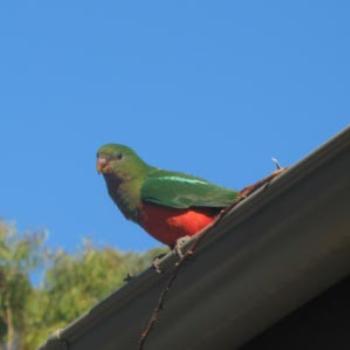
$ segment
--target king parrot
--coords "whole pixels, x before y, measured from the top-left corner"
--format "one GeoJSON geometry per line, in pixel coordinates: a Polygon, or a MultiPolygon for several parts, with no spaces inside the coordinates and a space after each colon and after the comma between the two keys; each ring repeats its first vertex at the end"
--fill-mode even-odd
{"type": "Polygon", "coordinates": [[[201,178],[188,175],[184,173],[164,170],[149,165],[145,162],[129,147],[118,144],[108,144],[101,147],[97,153],[97,171],[102,173],[106,182],[109,195],[127,219],[131,220],[138,224],[156,239],[174,249],[179,239],[185,236],[192,236],[199,232],[215,220],[223,208],[230,206],[239,196],[238,192],[215,185],[201,178]]]}

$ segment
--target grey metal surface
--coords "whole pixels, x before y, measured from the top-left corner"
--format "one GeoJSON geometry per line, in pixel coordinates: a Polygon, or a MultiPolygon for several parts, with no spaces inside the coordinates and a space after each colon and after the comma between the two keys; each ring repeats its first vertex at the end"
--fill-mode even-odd
{"type": "MultiPolygon", "coordinates": [[[[303,160],[273,182],[268,188],[261,190],[240,204],[216,227],[206,235],[192,260],[188,262],[179,275],[170,293],[160,320],[151,334],[146,344],[145,350],[209,349],[235,349],[295,309],[311,299],[350,273],[350,130],[349,128],[303,160]]],[[[45,345],[42,349],[107,350],[136,350],[139,336],[173,268],[175,257],[171,255],[164,260],[163,267],[167,272],[164,276],[148,270],[109,297],[45,345]]]]}

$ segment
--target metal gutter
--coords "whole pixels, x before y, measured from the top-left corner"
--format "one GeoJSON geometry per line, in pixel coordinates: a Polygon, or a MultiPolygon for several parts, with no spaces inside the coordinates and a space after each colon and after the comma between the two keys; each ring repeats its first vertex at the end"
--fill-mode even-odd
{"type": "MultiPolygon", "coordinates": [[[[194,256],[181,271],[170,293],[160,319],[146,343],[145,350],[175,349],[236,349],[256,335],[319,294],[350,273],[350,127],[341,133],[273,181],[269,187],[260,190],[239,204],[215,227],[206,234],[194,256]]],[[[176,257],[168,255],[161,265],[166,274],[160,275],[149,269],[97,305],[81,318],[48,340],[41,350],[87,350],[91,349],[110,350],[114,349],[136,350],[139,336],[173,269],[176,257]]]]}

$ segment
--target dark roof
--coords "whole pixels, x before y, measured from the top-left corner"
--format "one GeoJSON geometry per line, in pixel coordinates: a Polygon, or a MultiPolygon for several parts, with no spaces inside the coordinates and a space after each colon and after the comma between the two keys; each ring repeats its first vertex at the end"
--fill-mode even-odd
{"type": "Polygon", "coordinates": [[[319,296],[315,298],[288,315],[271,327],[257,336],[239,349],[242,350],[308,350],[312,349],[323,350],[328,350],[332,349],[341,350],[349,350],[350,346],[350,325],[349,321],[350,299],[350,276],[328,289],[319,296]]]}
{"type": "MultiPolygon", "coordinates": [[[[234,349],[243,344],[350,273],[350,127],[276,179],[266,188],[259,190],[237,206],[215,227],[204,237],[193,258],[189,260],[179,274],[170,292],[160,319],[147,341],[145,349],[159,350],[186,349],[234,349]]],[[[150,268],[94,307],[84,316],[51,338],[41,349],[106,350],[118,349],[129,350],[137,349],[139,337],[174,267],[176,256],[170,255],[163,260],[162,268],[167,272],[161,276],[150,268]]]]}

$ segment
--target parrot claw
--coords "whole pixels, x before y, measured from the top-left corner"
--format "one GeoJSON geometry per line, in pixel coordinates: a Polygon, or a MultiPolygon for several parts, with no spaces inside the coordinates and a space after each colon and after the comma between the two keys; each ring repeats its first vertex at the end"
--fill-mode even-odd
{"type": "MultiPolygon", "coordinates": [[[[185,254],[182,249],[191,238],[190,236],[183,236],[177,240],[175,244],[172,248],[173,251],[178,257],[181,261],[184,258],[185,254]]],[[[157,256],[153,259],[152,263],[152,267],[157,273],[162,274],[163,272],[160,266],[162,259],[165,255],[168,255],[165,253],[157,256]]],[[[191,255],[191,252],[189,250],[185,253],[188,255],[191,255]]]]}
{"type": "Polygon", "coordinates": [[[161,254],[155,257],[152,262],[152,266],[155,271],[160,274],[164,273],[163,272],[160,267],[160,263],[162,259],[165,255],[167,255],[168,254],[164,253],[162,254],[161,254]]]}
{"type": "Polygon", "coordinates": [[[182,250],[182,249],[191,238],[190,236],[183,236],[177,240],[173,249],[176,255],[181,259],[185,258],[184,257],[184,253],[182,250]]]}

